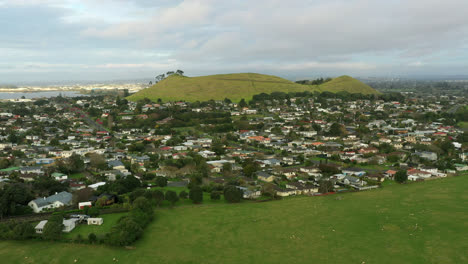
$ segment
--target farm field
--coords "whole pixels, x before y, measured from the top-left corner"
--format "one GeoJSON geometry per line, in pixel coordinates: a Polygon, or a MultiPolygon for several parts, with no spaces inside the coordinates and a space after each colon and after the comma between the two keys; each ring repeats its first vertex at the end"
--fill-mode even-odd
{"type": "Polygon", "coordinates": [[[317,197],[296,197],[273,202],[232,204],[220,203],[200,205],[182,205],[172,209],[166,208],[158,209],[153,223],[148,226],[142,239],[129,248],[116,248],[101,246],[44,242],[40,241],[0,241],[0,257],[3,263],[75,263],[114,263],[169,263],[468,263],[468,238],[465,233],[468,228],[468,175],[404,185],[392,184],[378,190],[317,197]]]}

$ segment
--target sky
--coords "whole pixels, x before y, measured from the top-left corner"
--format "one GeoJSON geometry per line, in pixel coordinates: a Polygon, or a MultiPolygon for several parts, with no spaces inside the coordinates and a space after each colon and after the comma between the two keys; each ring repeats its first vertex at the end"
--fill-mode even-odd
{"type": "Polygon", "coordinates": [[[181,69],[189,76],[223,73],[250,72],[273,74],[292,79],[296,78],[337,76],[345,74],[358,77],[439,76],[468,75],[468,0],[293,0],[115,0],[0,0],[0,83],[12,83],[26,81],[95,80],[109,80],[150,78],[164,72],[181,69]]]}

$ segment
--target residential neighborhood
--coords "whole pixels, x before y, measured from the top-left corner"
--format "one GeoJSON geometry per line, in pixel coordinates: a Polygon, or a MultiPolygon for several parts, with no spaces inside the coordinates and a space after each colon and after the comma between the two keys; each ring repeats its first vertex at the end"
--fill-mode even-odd
{"type": "MultiPolygon", "coordinates": [[[[316,196],[376,189],[395,182],[415,182],[455,176],[468,171],[467,134],[456,122],[459,117],[448,112],[455,107],[466,104],[466,98],[456,96],[446,97],[422,96],[418,94],[397,94],[371,95],[292,93],[278,93],[255,95],[248,103],[242,99],[238,104],[230,100],[199,102],[153,102],[146,100],[131,102],[117,95],[83,96],[74,98],[58,97],[49,100],[37,99],[26,102],[11,100],[0,103],[1,136],[0,183],[4,191],[24,192],[23,201],[11,201],[15,205],[2,212],[3,217],[37,214],[42,219],[53,212],[76,212],[79,218],[74,218],[68,213],[61,221],[64,233],[73,232],[75,226],[103,224],[104,218],[94,220],[98,212],[128,211],[128,204],[144,190],[158,192],[159,188],[174,188],[180,190],[199,188],[214,201],[219,198],[232,199],[225,193],[230,185],[240,194],[239,199],[255,201],[301,196],[316,196]]],[[[35,226],[36,233],[41,234],[47,222],[43,220],[35,226]]],[[[165,199],[173,205],[179,199],[171,201],[167,193],[165,199]]],[[[179,191],[182,200],[188,197],[179,191]]]]}

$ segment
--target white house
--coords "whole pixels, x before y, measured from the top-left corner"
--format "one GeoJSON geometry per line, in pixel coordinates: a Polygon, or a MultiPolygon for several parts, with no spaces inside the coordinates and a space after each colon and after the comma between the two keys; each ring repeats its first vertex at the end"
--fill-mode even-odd
{"type": "Polygon", "coordinates": [[[87,220],[87,224],[90,225],[102,225],[103,223],[103,218],[88,218],[87,220]]]}
{"type": "MultiPolygon", "coordinates": [[[[63,219],[63,223],[62,221],[63,227],[62,232],[70,233],[75,227],[76,225],[76,219],[63,219]]],[[[35,228],[36,233],[40,234],[43,233],[43,230],[48,220],[44,220],[40,222],[35,228]]]]}
{"type": "Polygon", "coordinates": [[[58,208],[66,205],[70,205],[72,200],[72,194],[65,191],[64,191],[48,197],[38,198],[29,202],[28,206],[32,208],[35,213],[39,213],[45,209],[58,208]]]}

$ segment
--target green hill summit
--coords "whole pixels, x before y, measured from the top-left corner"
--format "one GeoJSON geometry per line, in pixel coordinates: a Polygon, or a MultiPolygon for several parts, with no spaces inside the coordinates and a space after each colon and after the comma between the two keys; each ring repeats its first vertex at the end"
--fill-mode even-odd
{"type": "Polygon", "coordinates": [[[346,91],[352,93],[358,93],[369,94],[378,93],[376,90],[358,80],[348,76],[341,76],[319,85],[302,85],[276,76],[253,73],[238,73],[236,74],[224,74],[195,77],[188,77],[174,74],[146,89],[140,91],[128,97],[129,100],[136,101],[146,98],[156,101],[159,97],[164,101],[175,101],[182,100],[191,102],[195,101],[222,100],[227,97],[233,101],[238,101],[242,99],[250,100],[253,95],[262,93],[283,92],[292,92],[315,91],[322,92],[326,91],[335,92],[346,91]]]}

